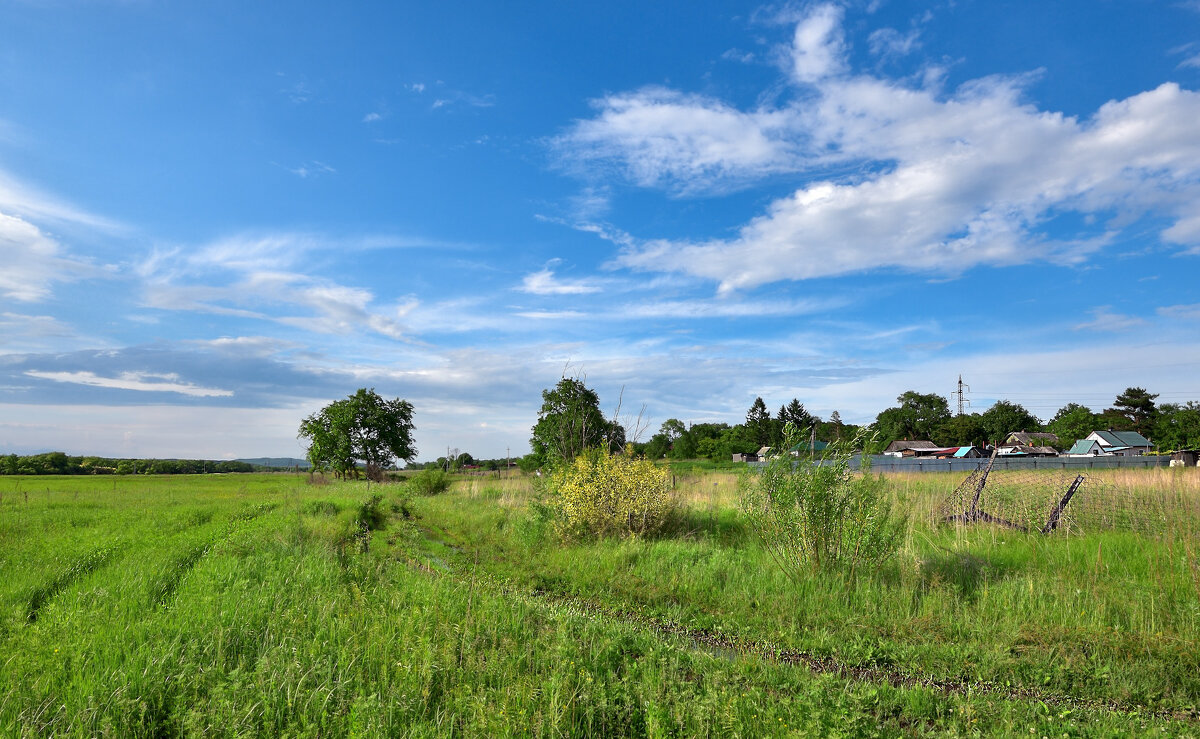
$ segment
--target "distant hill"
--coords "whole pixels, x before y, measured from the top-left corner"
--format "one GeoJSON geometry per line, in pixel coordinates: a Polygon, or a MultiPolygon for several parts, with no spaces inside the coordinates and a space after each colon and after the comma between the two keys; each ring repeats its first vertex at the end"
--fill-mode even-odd
{"type": "Polygon", "coordinates": [[[273,458],[265,457],[263,458],[248,458],[235,460],[235,461],[244,462],[255,466],[281,468],[293,468],[298,467],[304,469],[310,468],[310,464],[306,459],[290,458],[273,458]]]}

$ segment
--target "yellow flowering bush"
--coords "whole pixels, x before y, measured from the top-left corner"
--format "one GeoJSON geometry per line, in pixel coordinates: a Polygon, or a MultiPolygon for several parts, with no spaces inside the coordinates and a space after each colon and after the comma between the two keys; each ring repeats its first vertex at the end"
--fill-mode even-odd
{"type": "Polygon", "coordinates": [[[630,534],[643,535],[656,532],[663,527],[675,507],[676,501],[665,471],[644,458],[636,458],[629,454],[611,454],[604,450],[597,450],[578,456],[573,463],[558,470],[553,479],[555,493],[551,501],[559,534],[569,538],[630,534]]]}

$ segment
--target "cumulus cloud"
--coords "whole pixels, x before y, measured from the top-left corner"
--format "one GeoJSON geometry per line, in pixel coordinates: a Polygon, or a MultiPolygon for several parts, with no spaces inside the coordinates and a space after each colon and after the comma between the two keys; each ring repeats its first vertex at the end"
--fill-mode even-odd
{"type": "Polygon", "coordinates": [[[807,182],[740,227],[734,237],[709,240],[635,240],[624,245],[619,264],[646,271],[675,271],[716,281],[724,293],[776,281],[824,277],[887,268],[954,276],[977,265],[1005,265],[1045,259],[1068,263],[1081,261],[1145,214],[1166,219],[1162,239],[1193,254],[1200,250],[1200,223],[1190,205],[1200,198],[1200,94],[1171,83],[1104,105],[1090,117],[1078,118],[1038,108],[1023,98],[1032,76],[995,76],[970,81],[947,93],[936,79],[924,86],[848,71],[840,7],[821,4],[799,19],[793,40],[791,77],[803,94],[781,107],[743,111],[717,100],[659,88],[612,95],[599,102],[596,117],[578,122],[555,143],[575,161],[612,165],[635,183],[685,195],[711,192],[780,171],[799,172],[807,182]],[[1068,232],[1054,222],[1076,214],[1087,224],[1068,232]],[[853,173],[830,178],[828,171],[853,173]]]}
{"type": "Polygon", "coordinates": [[[841,27],[843,12],[839,6],[827,4],[814,7],[806,17],[802,18],[796,27],[793,40],[793,74],[796,80],[802,83],[816,83],[845,69],[845,45],[841,27]]]}
{"type": "Polygon", "coordinates": [[[688,95],[659,87],[648,87],[634,92],[611,95],[593,103],[600,113],[595,118],[577,122],[572,129],[552,142],[568,167],[582,163],[591,166],[614,162],[626,177],[643,186],[662,186],[681,194],[699,192],[739,180],[792,170],[797,166],[796,142],[792,140],[794,114],[789,111],[740,111],[717,100],[696,95],[688,95]]]}

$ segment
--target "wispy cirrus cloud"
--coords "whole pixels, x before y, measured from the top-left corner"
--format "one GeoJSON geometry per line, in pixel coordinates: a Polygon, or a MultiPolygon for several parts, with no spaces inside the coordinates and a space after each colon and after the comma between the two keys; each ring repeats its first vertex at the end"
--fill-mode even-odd
{"type": "Polygon", "coordinates": [[[536,295],[576,295],[597,293],[602,289],[598,284],[588,280],[565,280],[556,277],[553,271],[548,267],[525,276],[519,289],[524,292],[536,295]]]}
{"type": "Polygon", "coordinates": [[[803,280],[886,268],[954,276],[979,265],[1011,265],[1042,258],[1065,263],[1082,261],[1143,215],[1164,219],[1160,239],[1195,254],[1200,248],[1200,224],[1188,205],[1200,197],[1200,134],[1190,122],[1200,117],[1200,94],[1171,83],[1102,105],[1092,116],[1081,119],[1037,108],[1024,99],[1030,76],[996,76],[972,80],[947,94],[936,76],[922,86],[850,71],[840,6],[829,4],[808,8],[794,27],[788,71],[797,99],[780,107],[744,111],[717,100],[658,87],[611,95],[598,102],[598,115],[575,124],[553,143],[565,160],[585,164],[593,175],[607,166],[641,186],[662,188],[677,195],[704,194],[782,171],[801,173],[807,182],[740,227],[733,238],[630,240],[617,263],[644,271],[676,271],[718,282],[722,294],[781,280],[803,280]],[[1065,231],[1060,216],[1082,215],[1081,224],[1065,231]]]}
{"type": "Polygon", "coordinates": [[[164,392],[196,397],[229,397],[233,395],[232,391],[215,388],[207,388],[181,381],[177,374],[160,375],[142,372],[126,372],[114,377],[105,377],[89,371],[65,372],[53,372],[30,370],[24,373],[30,377],[58,382],[78,384],[93,387],[148,392],[164,392]]]}
{"type": "Polygon", "coordinates": [[[1084,330],[1106,332],[1124,331],[1129,329],[1146,325],[1146,321],[1142,318],[1116,313],[1111,310],[1111,306],[1100,306],[1089,311],[1092,315],[1092,320],[1074,325],[1074,330],[1084,330]]]}
{"type": "Polygon", "coordinates": [[[317,160],[313,160],[309,162],[295,167],[291,167],[285,168],[291,173],[303,179],[313,178],[325,175],[336,174],[337,170],[331,166],[323,162],[317,160]]]}
{"type": "Polygon", "coordinates": [[[1184,304],[1160,307],[1156,310],[1157,314],[1164,317],[1177,320],[1200,321],[1200,303],[1184,304]]]}
{"type": "Polygon", "coordinates": [[[176,311],[191,311],[268,321],[326,334],[336,334],[364,330],[394,339],[403,339],[409,334],[402,320],[418,303],[414,297],[380,305],[371,289],[340,284],[324,276],[307,274],[314,254],[344,248],[368,249],[400,247],[414,242],[375,236],[354,240],[328,239],[312,234],[282,232],[231,236],[191,250],[178,247],[156,250],[136,267],[142,282],[142,307],[176,311]]]}

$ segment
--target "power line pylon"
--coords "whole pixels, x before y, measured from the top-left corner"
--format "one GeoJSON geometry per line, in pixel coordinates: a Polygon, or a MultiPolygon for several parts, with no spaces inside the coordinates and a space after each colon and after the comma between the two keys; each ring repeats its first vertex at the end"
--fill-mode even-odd
{"type": "Polygon", "coordinates": [[[965,393],[970,391],[969,385],[964,384],[960,373],[958,379],[956,391],[952,394],[957,398],[957,415],[964,415],[964,406],[970,406],[970,400],[964,397],[965,393]]]}

